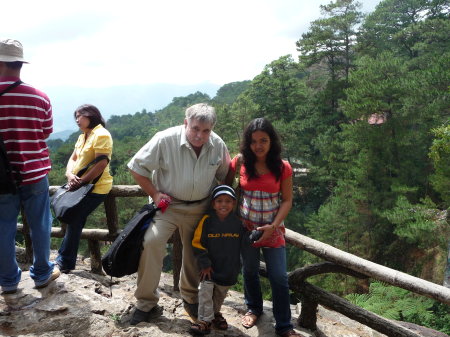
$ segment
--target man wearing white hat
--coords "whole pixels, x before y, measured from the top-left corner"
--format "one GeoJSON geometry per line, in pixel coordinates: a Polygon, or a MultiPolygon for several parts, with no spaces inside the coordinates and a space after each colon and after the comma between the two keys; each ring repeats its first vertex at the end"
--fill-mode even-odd
{"type": "Polygon", "coordinates": [[[0,226],[2,233],[0,237],[0,285],[3,294],[12,294],[16,292],[21,278],[21,270],[17,263],[15,255],[15,238],[17,227],[17,218],[20,212],[20,208],[23,207],[30,228],[33,247],[33,264],[30,268],[30,277],[34,280],[36,288],[44,288],[59,276],[59,270],[49,261],[51,225],[52,219],[50,211],[48,173],[51,168],[48,148],[45,140],[53,130],[52,108],[49,99],[46,94],[20,81],[20,74],[23,63],[27,63],[23,57],[23,47],[19,41],[11,39],[0,39],[0,136],[6,150],[6,156],[12,169],[11,184],[2,183],[0,187],[0,226]]]}

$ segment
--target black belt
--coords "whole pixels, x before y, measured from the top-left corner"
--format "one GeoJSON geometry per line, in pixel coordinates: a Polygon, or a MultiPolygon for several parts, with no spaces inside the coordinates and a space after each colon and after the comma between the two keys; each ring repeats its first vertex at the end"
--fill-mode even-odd
{"type": "Polygon", "coordinates": [[[202,202],[208,198],[207,196],[206,198],[198,200],[184,200],[176,199],[177,201],[187,204],[191,204],[198,203],[202,202]]]}

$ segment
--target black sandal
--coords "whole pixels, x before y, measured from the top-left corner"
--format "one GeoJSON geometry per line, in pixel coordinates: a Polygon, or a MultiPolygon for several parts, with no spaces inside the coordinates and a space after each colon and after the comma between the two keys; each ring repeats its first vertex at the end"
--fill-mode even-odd
{"type": "Polygon", "coordinates": [[[210,334],[211,330],[211,322],[199,321],[195,322],[197,323],[192,323],[189,331],[195,335],[203,335],[210,334]]]}
{"type": "Polygon", "coordinates": [[[222,330],[226,330],[228,329],[228,325],[227,322],[223,316],[220,312],[214,314],[215,318],[212,321],[212,322],[217,329],[222,330]]]}

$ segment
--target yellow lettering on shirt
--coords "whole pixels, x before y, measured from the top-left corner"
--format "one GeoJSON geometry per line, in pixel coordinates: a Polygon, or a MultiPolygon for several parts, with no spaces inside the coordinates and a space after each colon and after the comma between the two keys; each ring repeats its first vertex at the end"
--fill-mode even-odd
{"type": "Polygon", "coordinates": [[[208,238],[221,238],[219,237],[226,238],[238,238],[241,236],[237,233],[218,233],[216,234],[208,234],[208,238]]]}

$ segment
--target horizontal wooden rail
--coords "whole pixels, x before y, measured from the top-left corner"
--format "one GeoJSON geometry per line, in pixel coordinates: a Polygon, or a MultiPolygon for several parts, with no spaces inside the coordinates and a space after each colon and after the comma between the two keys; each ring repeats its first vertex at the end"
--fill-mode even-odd
{"type": "Polygon", "coordinates": [[[300,234],[286,228],[286,241],[299,248],[331,262],[338,264],[365,275],[387,283],[431,298],[450,305],[450,289],[442,286],[407,274],[372,262],[338,249],[329,245],[300,234]]]}
{"type": "MultiPolygon", "coordinates": [[[[117,236],[118,236],[120,232],[118,232],[115,234],[110,234],[108,230],[104,229],[89,229],[85,228],[82,230],[81,239],[101,241],[114,241],[117,236]]],[[[65,233],[64,229],[57,227],[52,227],[51,232],[51,237],[62,238],[64,237],[65,233]]],[[[18,231],[21,232],[23,231],[23,224],[18,224],[17,227],[18,231]]]]}
{"type": "Polygon", "coordinates": [[[352,304],[346,300],[338,296],[328,292],[307,282],[302,282],[293,286],[293,290],[301,294],[307,294],[307,303],[302,303],[302,308],[299,320],[299,324],[307,329],[316,330],[316,326],[306,326],[302,324],[302,320],[308,320],[310,315],[315,315],[318,302],[319,303],[326,307],[342,314],[381,333],[391,337],[419,337],[421,336],[395,322],[391,321],[352,304]],[[310,304],[309,308],[305,308],[305,304],[310,304]],[[307,312],[309,310],[313,309],[312,313],[307,312]]]}
{"type": "MultiPolygon", "coordinates": [[[[113,185],[111,191],[109,192],[109,196],[118,197],[135,197],[148,196],[140,187],[139,185],[113,185]]],[[[51,195],[56,191],[59,186],[51,186],[50,185],[49,190],[50,195],[51,195]]]]}

